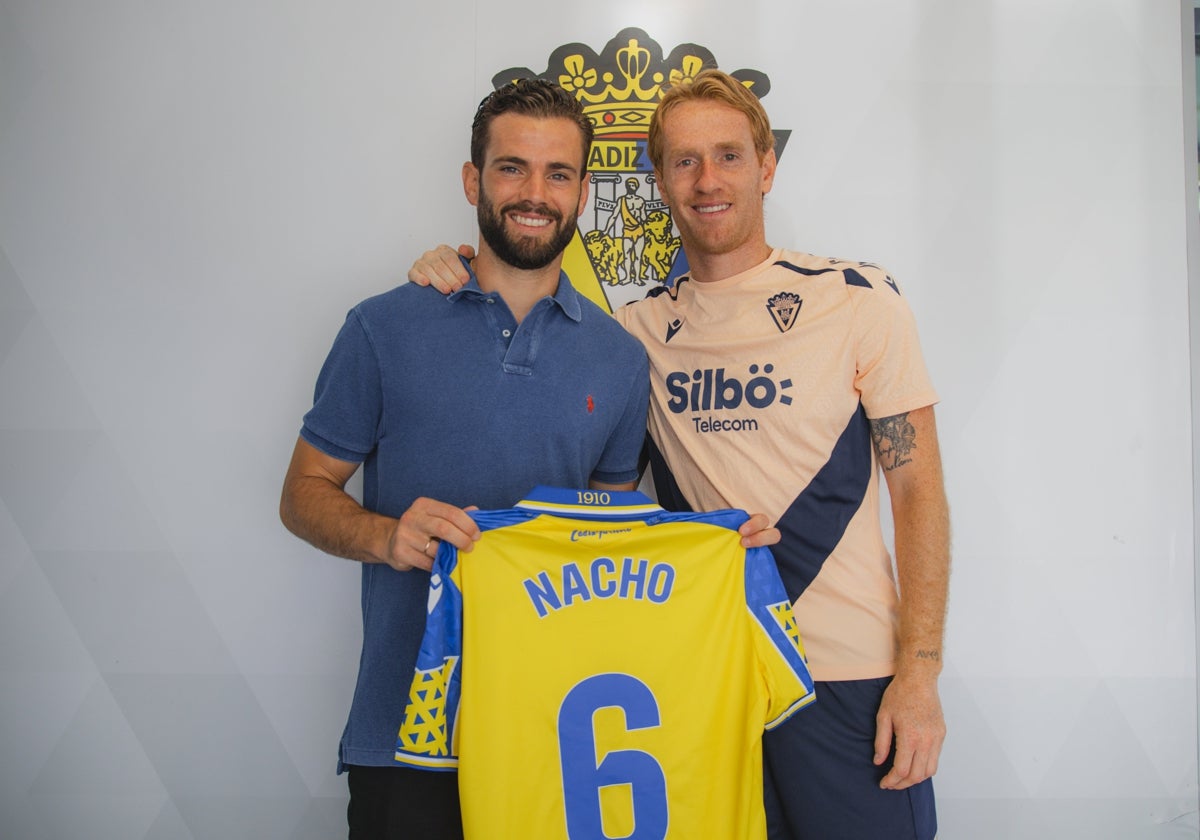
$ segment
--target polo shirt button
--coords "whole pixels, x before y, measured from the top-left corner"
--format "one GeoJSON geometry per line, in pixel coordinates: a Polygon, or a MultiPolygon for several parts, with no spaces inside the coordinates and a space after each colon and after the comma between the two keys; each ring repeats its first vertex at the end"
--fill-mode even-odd
{"type": "Polygon", "coordinates": [[[511,331],[507,329],[502,330],[502,335],[507,338],[511,336],[511,331]]]}

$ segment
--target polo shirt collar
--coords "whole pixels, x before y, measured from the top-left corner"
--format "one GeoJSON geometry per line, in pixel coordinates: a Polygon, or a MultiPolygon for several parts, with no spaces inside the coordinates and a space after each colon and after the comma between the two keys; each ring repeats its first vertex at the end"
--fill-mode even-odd
{"type": "MultiPolygon", "coordinates": [[[[580,322],[582,318],[582,310],[579,294],[570,282],[565,272],[560,270],[558,285],[555,293],[550,299],[560,308],[565,316],[576,322],[580,322]]],[[[448,296],[449,301],[455,301],[465,296],[478,297],[486,297],[489,293],[484,293],[479,286],[477,278],[468,260],[460,255],[460,259],[470,275],[468,282],[461,288],[448,296]]]]}

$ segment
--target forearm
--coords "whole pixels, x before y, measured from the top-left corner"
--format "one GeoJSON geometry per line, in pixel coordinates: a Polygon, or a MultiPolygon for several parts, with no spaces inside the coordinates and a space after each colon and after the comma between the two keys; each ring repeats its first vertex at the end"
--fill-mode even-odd
{"type": "Polygon", "coordinates": [[[872,421],[872,431],[880,464],[887,482],[892,505],[896,562],[900,595],[897,677],[923,676],[935,681],[942,668],[942,646],[947,603],[950,560],[950,533],[949,516],[933,407],[929,406],[907,413],[872,421]]]}
{"type": "Polygon", "coordinates": [[[940,481],[918,491],[909,491],[901,502],[893,505],[896,561],[900,594],[899,621],[899,641],[897,653],[897,677],[935,680],[941,671],[944,629],[947,606],[950,561],[948,505],[940,481]]]}
{"type": "Polygon", "coordinates": [[[874,762],[882,766],[894,745],[894,764],[879,784],[882,789],[904,789],[935,774],[946,729],[936,683],[942,668],[942,650],[950,564],[949,517],[932,405],[904,414],[872,420],[872,433],[892,504],[899,597],[899,635],[895,678],[886,690],[878,712],[874,762]]]}
{"type": "Polygon", "coordinates": [[[313,476],[288,476],[280,506],[281,519],[289,531],[325,552],[336,556],[368,563],[387,563],[390,537],[396,526],[396,520],[367,510],[341,488],[324,478],[313,476]]]}

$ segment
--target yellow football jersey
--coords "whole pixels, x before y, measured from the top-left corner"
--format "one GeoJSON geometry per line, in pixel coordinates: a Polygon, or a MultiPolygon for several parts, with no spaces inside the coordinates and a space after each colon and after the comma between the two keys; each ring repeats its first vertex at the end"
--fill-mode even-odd
{"type": "Polygon", "coordinates": [[[668,514],[642,494],[538,488],[512,510],[473,513],[484,535],[467,554],[443,543],[431,579],[428,622],[397,746],[396,761],[430,769],[458,769],[465,833],[468,838],[723,838],[764,838],[761,735],[815,698],[792,610],[768,549],[742,549],[736,529],[746,518],[744,511],[668,514]]]}

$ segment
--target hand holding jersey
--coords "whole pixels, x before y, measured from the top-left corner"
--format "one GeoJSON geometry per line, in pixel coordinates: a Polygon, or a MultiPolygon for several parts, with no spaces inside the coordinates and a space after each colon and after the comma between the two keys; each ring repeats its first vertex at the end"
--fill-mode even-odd
{"type": "Polygon", "coordinates": [[[714,837],[732,840],[764,839],[761,744],[763,729],[772,729],[815,698],[789,601],[768,549],[742,547],[734,529],[747,517],[742,511],[670,514],[639,493],[602,493],[538,487],[513,509],[475,513],[484,534],[469,556],[443,546],[435,564],[426,630],[395,752],[397,761],[428,769],[458,768],[466,837],[519,837],[529,840],[630,836],[683,838],[714,837]],[[512,780],[514,756],[520,756],[520,781],[512,780]]]}

